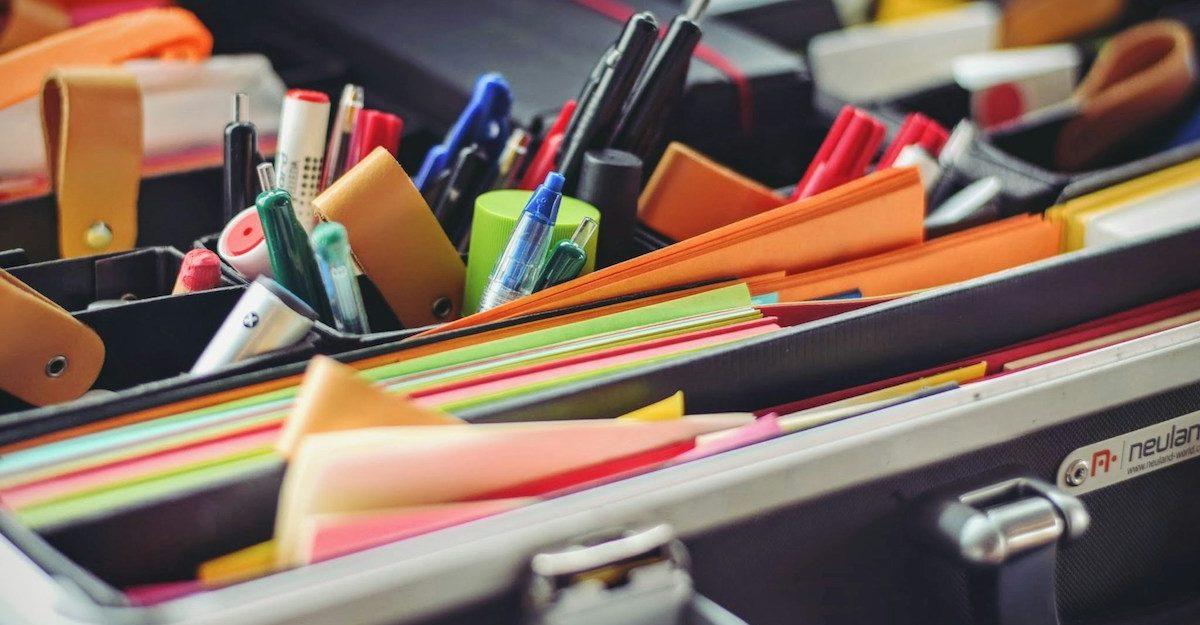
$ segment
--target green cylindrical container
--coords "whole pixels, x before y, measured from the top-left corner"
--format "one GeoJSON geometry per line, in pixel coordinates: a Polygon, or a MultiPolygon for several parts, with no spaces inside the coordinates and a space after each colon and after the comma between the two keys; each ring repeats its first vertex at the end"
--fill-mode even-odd
{"type": "MultiPolygon", "coordinates": [[[[463,305],[464,314],[476,312],[478,303],[496,261],[505,248],[523,209],[532,195],[532,191],[514,190],[497,190],[480,195],[476,201],[468,254],[466,283],[463,305]]],[[[598,210],[586,202],[564,196],[559,209],[551,243],[551,249],[559,240],[569,239],[584,217],[589,217],[599,223],[600,229],[585,246],[588,257],[581,276],[593,270],[597,240],[603,235],[603,227],[598,210]]]]}

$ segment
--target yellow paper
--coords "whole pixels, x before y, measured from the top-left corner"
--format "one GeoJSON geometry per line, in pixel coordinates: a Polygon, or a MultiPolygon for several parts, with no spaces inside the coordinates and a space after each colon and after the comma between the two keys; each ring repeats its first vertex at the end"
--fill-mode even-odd
{"type": "Polygon", "coordinates": [[[646,422],[675,420],[684,417],[684,395],[682,391],[677,391],[676,393],[662,400],[631,412],[616,419],[620,421],[641,421],[646,422]]]}
{"type": "Polygon", "coordinates": [[[275,545],[273,541],[266,541],[208,561],[200,565],[197,576],[202,585],[211,587],[227,585],[268,574],[275,570],[275,545]]]}

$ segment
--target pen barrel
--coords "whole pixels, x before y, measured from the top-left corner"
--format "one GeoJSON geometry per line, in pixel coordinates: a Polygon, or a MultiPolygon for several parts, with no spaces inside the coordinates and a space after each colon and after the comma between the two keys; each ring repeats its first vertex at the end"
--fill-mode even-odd
{"type": "Polygon", "coordinates": [[[223,223],[227,223],[240,212],[253,205],[255,197],[255,154],[257,147],[257,134],[255,126],[248,122],[235,122],[226,126],[224,134],[223,199],[223,223]]]}
{"type": "Polygon", "coordinates": [[[666,34],[655,50],[627,102],[618,127],[611,141],[611,147],[627,151],[643,159],[652,153],[662,140],[665,128],[684,92],[688,70],[693,53],[703,34],[697,23],[681,15],[673,20],[666,34]]]}
{"type": "Polygon", "coordinates": [[[596,244],[596,268],[604,267],[624,261],[636,255],[633,244],[637,220],[638,200],[643,172],[642,160],[627,152],[616,150],[602,150],[586,153],[575,196],[597,208],[601,216],[602,230],[596,244]]]}
{"type": "Polygon", "coordinates": [[[291,204],[298,221],[305,231],[309,233],[315,224],[311,202],[319,192],[322,169],[325,153],[326,133],[330,112],[328,97],[319,93],[292,89],[285,98],[280,119],[275,166],[278,187],[288,192],[291,197],[291,204]]]}
{"type": "Polygon", "coordinates": [[[322,321],[330,325],[336,324],[329,303],[326,298],[314,255],[306,233],[295,217],[288,194],[284,190],[277,189],[260,194],[256,203],[268,249],[273,274],[280,285],[302,300],[314,310],[322,321]]]}
{"type": "Polygon", "coordinates": [[[533,292],[540,270],[542,261],[545,257],[550,245],[550,239],[554,225],[540,221],[527,213],[523,213],[506,246],[493,269],[480,301],[479,310],[484,311],[533,292]]]}
{"type": "Polygon", "coordinates": [[[577,244],[566,239],[557,244],[541,271],[533,291],[537,292],[573,279],[579,276],[587,260],[587,252],[577,244]]]}

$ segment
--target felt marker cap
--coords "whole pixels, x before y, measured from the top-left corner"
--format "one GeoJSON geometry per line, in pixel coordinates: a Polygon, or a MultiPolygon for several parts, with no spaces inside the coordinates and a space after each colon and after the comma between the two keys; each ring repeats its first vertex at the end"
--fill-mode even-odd
{"type": "MultiPolygon", "coordinates": [[[[504,250],[521,214],[532,195],[531,191],[511,190],[497,190],[480,195],[476,201],[469,248],[465,293],[463,303],[464,314],[475,311],[490,274],[498,258],[504,250]]],[[[581,275],[590,272],[594,267],[597,239],[603,236],[603,224],[598,210],[586,202],[563,195],[550,244],[570,238],[586,216],[601,224],[600,235],[592,237],[585,247],[588,258],[581,275]]]]}

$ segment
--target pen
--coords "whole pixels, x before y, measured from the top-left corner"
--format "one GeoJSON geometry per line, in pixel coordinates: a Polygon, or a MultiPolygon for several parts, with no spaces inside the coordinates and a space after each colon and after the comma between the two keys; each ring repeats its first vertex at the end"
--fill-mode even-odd
{"type": "Polygon", "coordinates": [[[291,204],[299,222],[306,232],[311,230],[314,224],[311,200],[318,194],[325,144],[325,134],[329,116],[330,105],[328,95],[315,91],[293,89],[288,92],[284,100],[280,119],[275,166],[277,177],[274,185],[289,193],[291,204]]]}
{"type": "Polygon", "coordinates": [[[314,256],[307,235],[296,216],[292,206],[292,198],[286,190],[272,187],[271,181],[274,177],[273,167],[267,162],[258,166],[259,177],[264,190],[257,198],[256,205],[265,238],[273,275],[280,285],[307,303],[318,315],[320,319],[330,325],[335,323],[326,297],[314,256]]]}
{"type": "Polygon", "coordinates": [[[643,11],[630,17],[613,47],[604,53],[581,93],[576,111],[564,134],[563,142],[557,163],[559,170],[570,183],[572,189],[585,153],[589,150],[607,148],[612,141],[621,115],[622,107],[633,88],[636,80],[652,49],[658,33],[658,26],[652,14],[643,11]]]}
{"type": "Polygon", "coordinates": [[[219,285],[221,276],[220,259],[214,252],[206,249],[192,249],[184,257],[172,291],[172,295],[189,293],[211,289],[219,285]]]}
{"type": "Polygon", "coordinates": [[[563,106],[554,122],[548,130],[539,147],[534,153],[520,178],[517,188],[525,190],[534,190],[551,170],[552,171],[563,141],[565,131],[577,108],[577,100],[568,100],[563,106]]]}
{"type": "Polygon", "coordinates": [[[314,229],[311,238],[326,295],[331,305],[336,328],[341,331],[356,334],[364,334],[369,332],[365,310],[351,257],[347,232],[344,226],[335,222],[325,222],[317,225],[314,229]]]}
{"type": "Polygon", "coordinates": [[[257,129],[248,119],[248,96],[244,93],[238,93],[234,95],[232,121],[226,125],[224,132],[223,199],[223,223],[227,223],[237,214],[252,204],[255,196],[254,187],[254,176],[255,156],[257,148],[257,129]]]}
{"type": "Polygon", "coordinates": [[[809,167],[791,197],[792,201],[813,196],[865,175],[866,169],[881,145],[886,131],[884,125],[868,113],[847,104],[843,107],[809,167]]]}
{"type": "Polygon", "coordinates": [[[535,190],[526,205],[503,252],[497,260],[483,292],[478,309],[482,312],[532,293],[542,261],[546,256],[562,196],[564,177],[556,172],[550,172],[542,185],[535,190]]]}
{"type": "Polygon", "coordinates": [[[364,109],[358,113],[358,118],[355,124],[344,169],[348,170],[358,163],[377,147],[384,147],[393,157],[397,155],[404,123],[400,117],[386,112],[370,109],[364,109]]]}
{"type": "Polygon", "coordinates": [[[430,193],[429,187],[439,180],[446,181],[446,173],[461,148],[476,143],[491,160],[498,157],[509,134],[510,116],[513,98],[509,85],[501,75],[493,73],[481,76],[476,83],[472,97],[442,143],[431,148],[413,182],[426,198],[438,195],[430,193]]]}
{"type": "Polygon", "coordinates": [[[570,239],[561,240],[554,247],[540,274],[533,291],[537,292],[573,279],[578,277],[586,263],[587,257],[585,246],[597,229],[597,223],[589,217],[584,217],[570,239]]]}
{"type": "Polygon", "coordinates": [[[316,315],[304,302],[269,278],[260,276],[251,283],[203,351],[190,371],[194,375],[206,374],[222,367],[257,355],[291,346],[303,339],[312,327],[316,315]]]}
{"type": "Polygon", "coordinates": [[[470,228],[475,200],[487,185],[491,164],[486,156],[478,146],[473,145],[460,150],[453,171],[441,196],[433,205],[433,211],[447,236],[456,246],[465,248],[470,228]]]}
{"type": "Polygon", "coordinates": [[[343,90],[328,139],[319,190],[324,190],[344,173],[352,135],[355,129],[359,113],[364,107],[364,91],[362,87],[348,83],[343,90]]]}
{"type": "Polygon", "coordinates": [[[618,128],[610,147],[629,152],[646,161],[661,141],[669,119],[684,94],[689,65],[694,51],[701,38],[702,32],[697,22],[686,15],[679,15],[672,20],[666,34],[655,50],[623,109],[618,128]]]}
{"type": "Polygon", "coordinates": [[[512,187],[520,170],[528,157],[528,148],[532,139],[532,134],[522,129],[518,128],[513,130],[498,160],[496,181],[492,189],[507,189],[512,187]]]}

